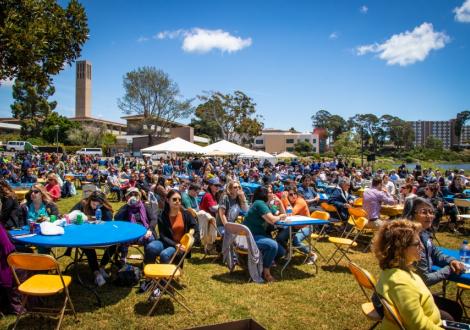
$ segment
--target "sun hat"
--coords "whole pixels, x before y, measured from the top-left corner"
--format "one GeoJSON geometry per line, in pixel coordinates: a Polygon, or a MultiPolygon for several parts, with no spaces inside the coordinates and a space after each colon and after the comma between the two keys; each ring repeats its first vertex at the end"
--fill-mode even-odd
{"type": "Polygon", "coordinates": [[[136,193],[140,196],[138,197],[141,197],[141,193],[138,188],[134,187],[132,187],[128,189],[126,193],[126,197],[130,195],[132,193],[136,193]]]}

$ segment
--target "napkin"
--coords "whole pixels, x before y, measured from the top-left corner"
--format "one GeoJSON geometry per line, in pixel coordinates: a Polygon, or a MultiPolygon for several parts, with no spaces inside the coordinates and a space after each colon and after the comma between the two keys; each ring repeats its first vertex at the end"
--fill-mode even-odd
{"type": "Polygon", "coordinates": [[[44,235],[63,235],[64,233],[64,228],[58,226],[53,223],[48,222],[46,221],[47,222],[42,222],[40,225],[41,234],[44,235]]]}

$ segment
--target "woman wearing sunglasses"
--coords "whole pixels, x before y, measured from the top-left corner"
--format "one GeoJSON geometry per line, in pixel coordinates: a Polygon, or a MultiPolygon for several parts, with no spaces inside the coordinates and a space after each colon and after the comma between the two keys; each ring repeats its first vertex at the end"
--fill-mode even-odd
{"type": "Polygon", "coordinates": [[[241,210],[245,212],[248,210],[248,207],[245,195],[238,181],[230,181],[227,185],[225,190],[221,197],[219,202],[219,206],[216,219],[217,225],[219,231],[223,236],[224,232],[224,227],[227,222],[235,222],[241,210]]]}
{"type": "MultiPolygon", "coordinates": [[[[102,220],[107,221],[112,220],[113,210],[104,193],[100,191],[94,191],[88,197],[83,199],[73,207],[71,211],[78,210],[85,214],[89,218],[95,217],[96,210],[101,208],[102,214],[102,220]]],[[[89,266],[94,273],[96,285],[101,286],[105,284],[109,276],[105,270],[105,267],[116,250],[116,246],[107,247],[99,265],[98,262],[96,253],[94,249],[81,249],[87,257],[89,266]]]]}
{"type": "MultiPolygon", "coordinates": [[[[433,244],[431,228],[435,217],[435,211],[432,204],[428,200],[418,197],[410,201],[410,209],[405,215],[408,219],[421,224],[421,229],[419,236],[422,246],[421,254],[416,266],[416,271],[428,287],[447,279],[452,274],[459,274],[465,270],[465,266],[460,262],[454,258],[444,254],[438,249],[433,244]],[[436,271],[431,271],[433,264],[441,268],[436,271]]],[[[434,295],[434,301],[440,310],[442,319],[460,321],[463,313],[462,309],[458,303],[449,299],[434,295]]]]}
{"type": "Polygon", "coordinates": [[[26,224],[30,221],[35,221],[39,218],[44,217],[49,217],[52,215],[59,217],[59,213],[57,205],[54,202],[52,198],[45,188],[40,184],[34,184],[29,192],[25,195],[26,202],[20,206],[19,221],[22,225],[26,224]]]}
{"type": "MultiPolygon", "coordinates": [[[[376,287],[377,293],[384,298],[387,302],[395,307],[406,329],[441,329],[441,316],[430,291],[426,286],[421,277],[413,272],[413,264],[420,260],[423,248],[419,235],[421,230],[421,224],[405,220],[389,221],[382,226],[374,237],[372,249],[382,269],[376,287]]],[[[387,318],[383,318],[382,329],[399,329],[396,325],[387,318]]]]}
{"type": "Polygon", "coordinates": [[[163,250],[160,254],[160,263],[169,263],[173,255],[176,251],[184,253],[183,248],[179,243],[184,234],[189,233],[193,234],[196,226],[196,221],[192,215],[187,210],[182,207],[181,200],[181,195],[179,191],[175,190],[170,190],[167,195],[162,213],[161,214],[158,219],[158,227],[160,236],[159,240],[163,243],[163,250]]]}

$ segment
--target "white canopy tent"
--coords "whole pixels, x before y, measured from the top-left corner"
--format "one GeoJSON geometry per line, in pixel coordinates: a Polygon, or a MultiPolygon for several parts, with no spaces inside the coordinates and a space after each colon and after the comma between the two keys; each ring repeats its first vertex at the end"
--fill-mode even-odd
{"type": "Polygon", "coordinates": [[[290,153],[286,151],[281,153],[275,156],[278,158],[299,158],[294,154],[290,153]]]}
{"type": "Polygon", "coordinates": [[[204,148],[178,137],[171,140],[162,143],[157,145],[142,149],[141,150],[142,153],[151,153],[149,154],[158,153],[175,153],[198,154],[205,154],[204,148]]]}
{"type": "Polygon", "coordinates": [[[254,152],[253,151],[249,149],[230,142],[225,140],[222,140],[217,142],[203,148],[202,148],[206,154],[215,151],[219,151],[227,153],[231,155],[236,155],[251,154],[254,152]]]}

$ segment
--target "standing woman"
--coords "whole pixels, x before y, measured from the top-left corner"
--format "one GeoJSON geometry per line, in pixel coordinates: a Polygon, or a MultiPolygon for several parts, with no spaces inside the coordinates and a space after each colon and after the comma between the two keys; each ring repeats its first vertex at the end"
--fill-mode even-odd
{"type": "Polygon", "coordinates": [[[45,187],[48,193],[49,193],[53,200],[55,202],[59,200],[61,196],[61,189],[56,174],[52,173],[50,173],[47,178],[47,182],[48,182],[45,187]]]}
{"type": "Polygon", "coordinates": [[[158,202],[158,207],[160,211],[164,208],[166,197],[168,192],[166,184],[166,180],[164,176],[160,175],[157,180],[157,182],[153,190],[157,198],[158,202]]]}
{"type": "Polygon", "coordinates": [[[239,215],[240,211],[248,212],[248,207],[245,195],[238,181],[230,181],[226,186],[226,188],[219,201],[219,206],[216,219],[217,225],[219,231],[223,236],[224,232],[224,227],[226,223],[235,221],[239,215]]]}
{"type": "Polygon", "coordinates": [[[182,207],[180,191],[175,190],[170,190],[167,195],[164,207],[162,212],[158,219],[158,227],[160,236],[160,240],[163,244],[163,250],[160,254],[160,263],[169,263],[173,254],[177,251],[180,253],[184,253],[184,247],[179,243],[184,234],[189,233],[194,234],[196,225],[196,221],[192,215],[192,214],[182,207]]]}
{"type": "MultiPolygon", "coordinates": [[[[447,279],[452,274],[458,275],[465,271],[465,266],[453,257],[443,254],[440,250],[435,247],[433,243],[431,230],[435,216],[435,211],[431,202],[423,198],[413,198],[411,207],[406,217],[411,220],[420,224],[421,228],[419,235],[422,247],[421,253],[416,266],[416,271],[427,286],[431,286],[447,279]],[[433,264],[441,268],[436,271],[432,271],[433,264]]],[[[441,312],[441,318],[451,320],[460,321],[462,316],[463,310],[457,302],[435,295],[434,300],[441,312]]]]}
{"type": "Polygon", "coordinates": [[[15,193],[4,179],[0,179],[0,202],[1,200],[0,222],[4,227],[7,231],[13,228],[19,228],[27,223],[20,222],[18,216],[19,208],[19,204],[15,193]]]}
{"type": "Polygon", "coordinates": [[[286,218],[286,214],[281,214],[277,216],[273,215],[267,203],[268,201],[268,189],[262,186],[256,189],[253,196],[253,203],[245,217],[243,224],[249,228],[257,245],[263,256],[263,277],[267,282],[271,282],[275,280],[271,274],[270,269],[274,262],[274,258],[284,256],[286,250],[266,233],[269,224],[273,225],[277,222],[286,218]]]}
{"type": "MultiPolygon", "coordinates": [[[[431,293],[419,275],[413,273],[413,263],[420,260],[423,247],[419,235],[421,228],[420,224],[404,220],[388,221],[382,226],[374,237],[372,249],[382,270],[376,286],[376,292],[390,304],[396,308],[406,329],[442,329],[441,315],[431,293]]],[[[382,324],[382,329],[397,329],[396,324],[384,317],[382,324]]]]}
{"type": "MultiPolygon", "coordinates": [[[[102,212],[102,220],[109,221],[113,219],[113,210],[104,193],[100,191],[94,191],[89,196],[89,197],[82,200],[73,207],[71,211],[78,210],[84,213],[88,217],[90,218],[95,216],[96,210],[100,208],[102,212]]],[[[99,266],[95,250],[87,248],[82,250],[87,257],[89,266],[94,273],[96,285],[100,286],[104,285],[109,277],[105,270],[105,267],[114,253],[116,246],[111,246],[106,249],[99,266]]]]}

